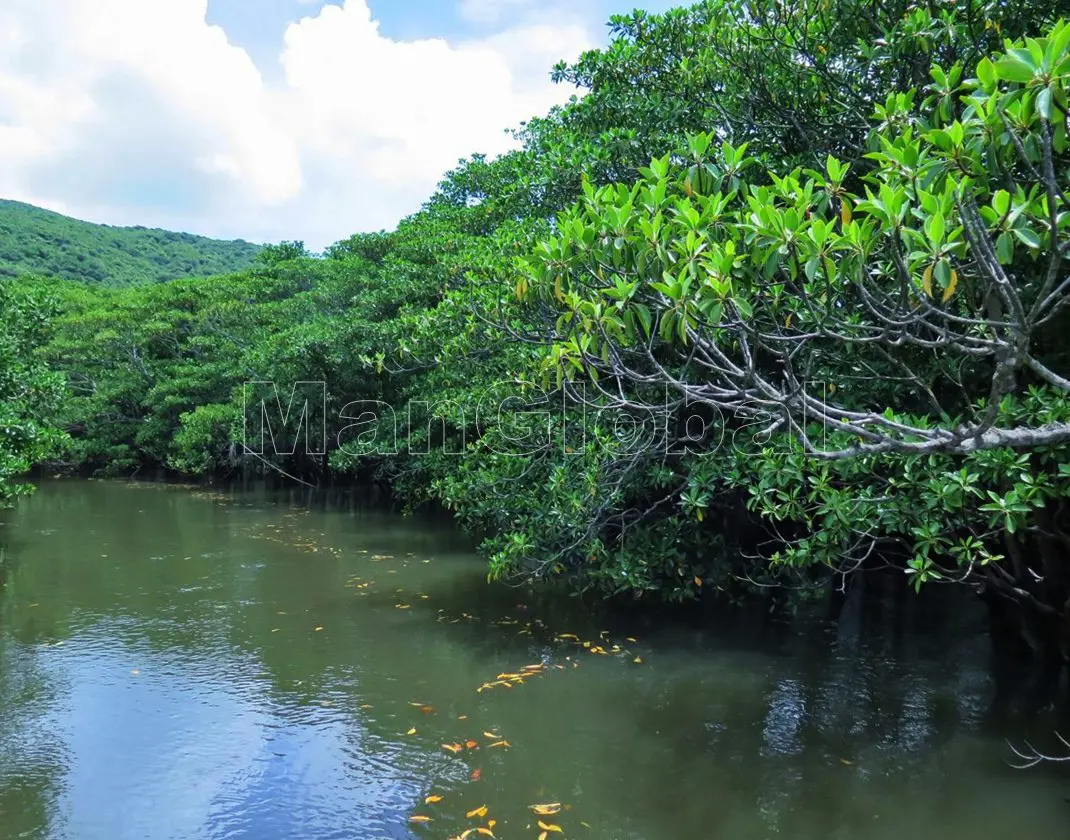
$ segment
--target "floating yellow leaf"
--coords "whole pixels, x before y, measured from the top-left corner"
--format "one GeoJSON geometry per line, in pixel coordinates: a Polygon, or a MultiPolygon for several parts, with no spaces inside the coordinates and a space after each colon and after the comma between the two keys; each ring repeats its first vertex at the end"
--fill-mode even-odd
{"type": "Polygon", "coordinates": [[[442,748],[456,754],[463,750],[463,746],[460,744],[443,744],[442,748]]]}
{"type": "Polygon", "coordinates": [[[559,813],[562,807],[560,803],[548,803],[544,804],[539,804],[528,806],[536,815],[554,815],[559,813]]]}
{"type": "Polygon", "coordinates": [[[314,629],[315,632],[319,632],[323,630],[324,628],[321,626],[316,626],[314,629]]]}
{"type": "Polygon", "coordinates": [[[469,749],[473,749],[478,748],[479,744],[474,740],[469,739],[465,742],[465,746],[469,749]]]}
{"type": "Polygon", "coordinates": [[[412,735],[416,734],[417,731],[415,727],[409,729],[406,734],[408,735],[412,735]]]}
{"type": "Polygon", "coordinates": [[[404,604],[397,604],[396,603],[395,608],[404,610],[405,609],[410,609],[410,605],[404,604]]]}
{"type": "Polygon", "coordinates": [[[480,827],[475,830],[479,833],[493,838],[494,836],[493,832],[488,828],[484,827],[480,827]]]}
{"type": "Polygon", "coordinates": [[[443,797],[439,795],[430,795],[425,798],[425,804],[433,804],[442,801],[443,797]]]}
{"type": "Polygon", "coordinates": [[[637,656],[633,661],[636,664],[642,664],[642,658],[637,656]]]}
{"type": "Polygon", "coordinates": [[[483,733],[485,737],[493,740],[497,740],[501,738],[501,736],[488,731],[484,731],[483,733]]]}
{"type": "Polygon", "coordinates": [[[469,818],[477,817],[482,818],[486,816],[488,812],[488,808],[485,804],[466,813],[466,817],[469,818]]]}
{"type": "Polygon", "coordinates": [[[851,766],[855,763],[847,759],[841,758],[840,761],[843,765],[851,766]]]}
{"type": "Polygon", "coordinates": [[[552,832],[563,833],[563,831],[558,825],[545,823],[540,820],[538,823],[538,827],[543,830],[548,832],[552,832]]]}
{"type": "Polygon", "coordinates": [[[538,835],[538,840],[547,840],[548,836],[548,832],[544,831],[543,831],[538,835]]]}
{"type": "Polygon", "coordinates": [[[409,821],[417,823],[425,823],[433,821],[430,817],[425,816],[421,815],[415,815],[410,817],[409,821]]]}
{"type": "Polygon", "coordinates": [[[429,705],[425,705],[420,707],[420,711],[425,714],[429,714],[434,712],[434,707],[429,705]]]}
{"type": "Polygon", "coordinates": [[[507,748],[512,746],[508,741],[504,740],[500,740],[500,741],[490,744],[490,748],[501,747],[505,747],[507,748]]]}

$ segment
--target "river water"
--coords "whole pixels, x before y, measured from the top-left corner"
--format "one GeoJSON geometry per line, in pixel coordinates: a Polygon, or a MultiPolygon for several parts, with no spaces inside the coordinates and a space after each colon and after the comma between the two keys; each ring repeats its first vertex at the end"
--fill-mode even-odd
{"type": "Polygon", "coordinates": [[[835,622],[785,622],[734,612],[696,622],[613,615],[574,599],[487,585],[484,565],[450,527],[294,494],[205,490],[124,482],[54,481],[0,517],[3,583],[0,592],[0,837],[80,840],[410,838],[482,837],[617,840],[968,838],[972,840],[1065,837],[1070,826],[1070,780],[1054,766],[1014,771],[1006,742],[1050,732],[1058,715],[1005,715],[991,668],[982,617],[966,610],[952,623],[913,605],[876,612],[849,602],[835,622]]]}

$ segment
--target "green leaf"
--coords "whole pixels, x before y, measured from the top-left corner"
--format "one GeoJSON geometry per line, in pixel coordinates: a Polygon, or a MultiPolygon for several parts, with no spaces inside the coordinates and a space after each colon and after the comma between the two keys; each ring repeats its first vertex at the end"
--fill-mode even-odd
{"type": "Polygon", "coordinates": [[[1031,66],[1020,60],[1015,58],[1006,58],[996,63],[995,68],[996,72],[1000,79],[1006,81],[1023,83],[1031,81],[1034,76],[1034,70],[1031,66]]]}
{"type": "Polygon", "coordinates": [[[1036,108],[1041,117],[1049,121],[1051,120],[1052,110],[1052,91],[1051,87],[1044,87],[1036,97],[1036,108]]]}
{"type": "Polygon", "coordinates": [[[1013,232],[1022,242],[1031,248],[1036,249],[1040,247],[1040,240],[1036,233],[1027,228],[1014,228],[1013,232]]]}

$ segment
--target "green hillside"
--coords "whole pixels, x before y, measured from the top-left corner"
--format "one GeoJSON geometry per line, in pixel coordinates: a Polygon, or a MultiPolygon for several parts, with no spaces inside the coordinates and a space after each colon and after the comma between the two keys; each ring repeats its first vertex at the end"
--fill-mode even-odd
{"type": "Polygon", "coordinates": [[[160,282],[188,276],[203,276],[239,270],[249,265],[261,247],[241,240],[223,241],[182,233],[139,227],[115,227],[84,222],[19,202],[0,200],[0,277],[34,273],[108,285],[127,285],[145,282],[160,282]]]}

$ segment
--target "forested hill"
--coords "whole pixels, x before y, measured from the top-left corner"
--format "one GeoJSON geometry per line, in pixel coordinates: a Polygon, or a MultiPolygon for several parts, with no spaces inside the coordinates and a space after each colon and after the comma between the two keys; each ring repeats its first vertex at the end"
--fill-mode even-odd
{"type": "Polygon", "coordinates": [[[188,276],[204,276],[234,271],[250,266],[261,247],[241,240],[224,241],[183,233],[139,227],[115,227],[85,222],[19,202],[0,200],[0,277],[34,273],[108,285],[127,285],[145,282],[160,282],[188,276]]]}

